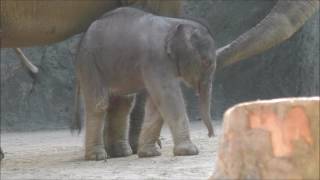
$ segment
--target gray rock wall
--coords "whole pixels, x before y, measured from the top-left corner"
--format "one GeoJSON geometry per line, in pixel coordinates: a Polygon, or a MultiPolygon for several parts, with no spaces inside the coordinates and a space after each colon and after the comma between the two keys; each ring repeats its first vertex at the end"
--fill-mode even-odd
{"type": "MultiPolygon", "coordinates": [[[[72,60],[74,46],[80,37],[75,37],[60,43],[45,47],[23,48],[24,53],[41,69],[37,76],[31,76],[22,66],[14,53],[11,49],[1,49],[1,130],[23,130],[46,129],[67,128],[70,120],[73,116],[74,70],[72,60]]],[[[252,58],[218,72],[214,82],[213,97],[213,114],[215,119],[219,119],[226,108],[236,103],[249,100],[274,98],[278,97],[291,96],[319,95],[319,12],[308,21],[304,27],[289,40],[261,55],[252,58]]],[[[208,24],[219,47],[228,43],[260,21],[271,9],[276,1],[251,1],[209,0],[193,1],[185,1],[182,16],[201,20],[208,24]]],[[[187,107],[192,119],[197,119],[197,100],[192,90],[184,88],[187,101],[187,107]]]]}
{"type": "Polygon", "coordinates": [[[72,38],[64,42],[45,47],[23,48],[24,53],[33,63],[39,67],[39,73],[35,75],[30,74],[22,64],[12,49],[1,49],[1,129],[8,130],[21,130],[50,129],[63,128],[68,126],[68,122],[72,115],[73,108],[74,76],[74,69],[72,59],[72,47],[77,38],[72,38]]]}

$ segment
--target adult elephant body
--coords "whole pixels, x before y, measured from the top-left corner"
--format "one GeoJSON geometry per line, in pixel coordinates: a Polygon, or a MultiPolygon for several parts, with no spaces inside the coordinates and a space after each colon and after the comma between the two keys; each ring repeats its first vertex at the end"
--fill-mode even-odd
{"type": "Polygon", "coordinates": [[[92,22],[104,13],[121,6],[136,6],[158,14],[170,16],[175,16],[179,14],[181,5],[180,0],[176,1],[164,0],[160,1],[148,0],[87,0],[83,1],[75,0],[54,0],[50,1],[28,0],[23,1],[19,0],[1,0],[1,47],[3,48],[35,46],[36,45],[45,45],[61,41],[75,34],[85,31],[90,24],[92,22]]]}

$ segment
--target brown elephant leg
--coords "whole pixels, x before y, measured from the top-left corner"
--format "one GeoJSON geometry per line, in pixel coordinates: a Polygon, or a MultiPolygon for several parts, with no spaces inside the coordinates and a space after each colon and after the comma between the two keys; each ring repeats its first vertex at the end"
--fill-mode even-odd
{"type": "Polygon", "coordinates": [[[110,100],[110,107],[108,108],[104,131],[104,141],[105,146],[108,156],[113,157],[122,157],[131,155],[132,153],[131,147],[130,147],[128,138],[129,122],[129,116],[134,99],[134,97],[112,97],[110,100]]]}
{"type": "Polygon", "coordinates": [[[163,123],[163,120],[159,112],[154,104],[150,98],[148,97],[146,101],[145,110],[145,115],[141,133],[139,139],[138,157],[145,157],[158,156],[162,154],[157,150],[156,143],[158,141],[163,123]]]}
{"type": "Polygon", "coordinates": [[[136,96],[135,103],[130,115],[130,122],[129,137],[129,141],[133,154],[136,154],[138,149],[138,142],[141,129],[143,121],[144,113],[144,109],[146,98],[146,93],[144,92],[142,93],[141,93],[136,96]]]}

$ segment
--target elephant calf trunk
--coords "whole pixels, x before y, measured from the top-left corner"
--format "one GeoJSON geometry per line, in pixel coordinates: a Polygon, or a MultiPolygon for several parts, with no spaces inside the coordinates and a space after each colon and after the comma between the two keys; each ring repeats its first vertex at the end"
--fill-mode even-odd
{"type": "Polygon", "coordinates": [[[206,81],[202,83],[199,88],[200,101],[199,106],[200,104],[199,110],[200,108],[200,114],[202,119],[208,130],[208,136],[211,137],[215,135],[211,121],[211,111],[210,113],[211,107],[211,91],[212,85],[211,78],[208,79],[210,80],[204,80],[206,81]]]}

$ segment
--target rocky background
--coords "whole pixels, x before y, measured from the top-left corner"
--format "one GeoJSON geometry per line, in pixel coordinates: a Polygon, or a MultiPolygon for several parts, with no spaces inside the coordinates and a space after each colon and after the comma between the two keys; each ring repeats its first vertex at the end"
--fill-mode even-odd
{"type": "MultiPolygon", "coordinates": [[[[40,68],[40,72],[35,76],[31,75],[21,64],[12,49],[1,49],[1,130],[12,131],[26,131],[44,129],[68,128],[70,120],[73,116],[74,86],[74,71],[73,62],[74,48],[80,36],[75,36],[63,42],[44,47],[24,48],[23,50],[29,59],[40,68]]],[[[215,78],[213,92],[213,118],[219,120],[226,109],[236,103],[251,100],[293,96],[306,96],[319,95],[319,12],[308,21],[302,29],[286,42],[264,53],[217,72],[215,78]]],[[[194,1],[190,0],[184,2],[182,17],[197,19],[207,24],[214,35],[218,47],[225,45],[256,24],[270,11],[276,1],[241,1],[219,0],[208,0],[194,1]]],[[[191,90],[184,88],[187,101],[187,105],[191,119],[197,119],[196,99],[191,90]]]]}

